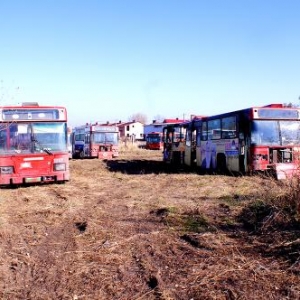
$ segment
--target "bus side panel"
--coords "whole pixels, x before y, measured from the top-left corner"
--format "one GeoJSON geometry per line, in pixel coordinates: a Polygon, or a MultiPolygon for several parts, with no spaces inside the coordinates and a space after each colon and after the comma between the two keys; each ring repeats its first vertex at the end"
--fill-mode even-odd
{"type": "Polygon", "coordinates": [[[211,141],[201,141],[201,147],[197,146],[196,153],[197,166],[204,170],[207,169],[216,169],[221,166],[218,166],[218,162],[220,163],[224,162],[229,170],[239,172],[239,150],[237,145],[237,141],[233,140],[217,141],[209,140],[211,141]]]}
{"type": "Polygon", "coordinates": [[[201,145],[198,146],[197,144],[196,151],[196,164],[197,168],[201,168],[202,164],[202,156],[201,145]]]}
{"type": "Polygon", "coordinates": [[[201,141],[201,146],[197,148],[197,166],[204,170],[207,169],[215,169],[216,167],[216,144],[210,140],[208,141],[201,141]]]}
{"type": "MultiPolygon", "coordinates": [[[[221,157],[225,157],[226,165],[227,169],[234,172],[239,172],[239,156],[238,139],[229,139],[227,140],[219,141],[217,147],[217,156],[221,154],[221,157]]],[[[219,167],[221,166],[216,166],[219,167]]]]}
{"type": "Polygon", "coordinates": [[[190,143],[186,143],[186,145],[184,155],[184,164],[190,167],[192,166],[191,156],[191,152],[192,150],[191,145],[190,143]]]}
{"type": "Polygon", "coordinates": [[[119,156],[119,149],[118,145],[113,145],[112,148],[112,157],[115,158],[119,156]]]}

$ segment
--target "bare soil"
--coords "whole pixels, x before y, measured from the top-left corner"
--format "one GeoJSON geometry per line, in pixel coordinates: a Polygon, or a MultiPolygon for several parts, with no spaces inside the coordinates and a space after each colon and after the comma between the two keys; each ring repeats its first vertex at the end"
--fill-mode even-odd
{"type": "Polygon", "coordinates": [[[119,158],[111,161],[91,160],[70,160],[71,180],[65,184],[40,185],[0,190],[0,299],[120,299],[129,300],[154,299],[158,300],[177,299],[227,299],[300,299],[300,237],[298,225],[272,227],[268,226],[268,213],[264,218],[264,223],[257,224],[248,205],[272,197],[279,197],[285,192],[286,184],[266,177],[241,177],[214,175],[204,175],[166,168],[161,159],[161,151],[142,150],[122,152],[119,158]]]}

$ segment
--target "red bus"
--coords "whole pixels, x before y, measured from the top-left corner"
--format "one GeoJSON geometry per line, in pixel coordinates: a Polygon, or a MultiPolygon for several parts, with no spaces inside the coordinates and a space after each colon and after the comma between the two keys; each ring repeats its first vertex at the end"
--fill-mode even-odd
{"type": "Polygon", "coordinates": [[[184,155],[184,164],[190,166],[195,166],[201,171],[207,170],[225,172],[235,172],[245,174],[250,174],[260,171],[273,173],[279,179],[285,179],[299,172],[300,144],[300,109],[296,108],[286,107],[281,104],[272,104],[261,107],[253,107],[241,110],[208,117],[204,117],[192,120],[186,127],[186,133],[184,155]]]}
{"type": "Polygon", "coordinates": [[[25,103],[20,106],[0,106],[0,184],[1,186],[51,182],[63,182],[68,181],[70,176],[69,169],[69,158],[67,146],[67,113],[66,108],[58,106],[40,106],[36,103],[25,103]]]}
{"type": "Polygon", "coordinates": [[[74,128],[72,134],[72,142],[73,158],[89,158],[110,159],[118,157],[119,145],[119,131],[118,126],[114,125],[85,124],[87,125],[79,126],[74,128]]]}
{"type": "Polygon", "coordinates": [[[163,146],[162,137],[162,133],[158,132],[150,132],[152,133],[148,133],[146,137],[146,142],[145,149],[152,150],[161,150],[163,146]]]}

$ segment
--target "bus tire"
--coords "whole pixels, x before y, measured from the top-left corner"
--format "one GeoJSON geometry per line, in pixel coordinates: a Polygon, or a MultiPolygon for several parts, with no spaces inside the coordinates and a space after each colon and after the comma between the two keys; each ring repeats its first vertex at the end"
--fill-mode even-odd
{"type": "Polygon", "coordinates": [[[225,155],[222,153],[221,153],[217,155],[217,172],[224,175],[225,174],[227,173],[226,159],[225,155]]]}
{"type": "Polygon", "coordinates": [[[84,157],[84,152],[82,150],[79,155],[80,159],[83,159],[84,157]]]}

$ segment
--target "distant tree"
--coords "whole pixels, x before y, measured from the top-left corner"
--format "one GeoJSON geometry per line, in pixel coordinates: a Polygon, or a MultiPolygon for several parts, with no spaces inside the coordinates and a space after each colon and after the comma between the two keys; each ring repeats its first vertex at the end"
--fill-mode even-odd
{"type": "Polygon", "coordinates": [[[283,105],[284,107],[293,108],[298,108],[299,106],[300,105],[290,102],[288,103],[284,103],[283,105]]]}
{"type": "Polygon", "coordinates": [[[153,119],[154,120],[157,122],[163,122],[166,118],[164,116],[160,115],[155,115],[153,119]]]}
{"type": "Polygon", "coordinates": [[[141,113],[136,113],[132,115],[128,118],[129,121],[133,121],[140,122],[144,124],[148,123],[147,122],[147,116],[145,114],[141,113]]]}

